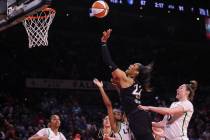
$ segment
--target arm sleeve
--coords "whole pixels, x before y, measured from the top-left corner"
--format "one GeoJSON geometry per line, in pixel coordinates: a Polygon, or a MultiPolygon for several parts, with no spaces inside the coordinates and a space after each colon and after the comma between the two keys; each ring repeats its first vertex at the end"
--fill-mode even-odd
{"type": "Polygon", "coordinates": [[[110,53],[106,44],[102,44],[101,47],[102,54],[102,58],[105,64],[108,65],[108,66],[112,72],[117,69],[117,66],[116,65],[112,60],[110,53]]]}

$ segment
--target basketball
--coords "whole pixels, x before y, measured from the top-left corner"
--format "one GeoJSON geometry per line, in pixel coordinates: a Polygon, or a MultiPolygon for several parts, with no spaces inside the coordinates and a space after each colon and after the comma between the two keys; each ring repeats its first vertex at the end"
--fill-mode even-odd
{"type": "Polygon", "coordinates": [[[97,1],[96,1],[92,4],[91,11],[91,16],[94,16],[98,18],[103,18],[107,15],[109,11],[109,7],[107,3],[105,1],[99,0],[97,1]]]}

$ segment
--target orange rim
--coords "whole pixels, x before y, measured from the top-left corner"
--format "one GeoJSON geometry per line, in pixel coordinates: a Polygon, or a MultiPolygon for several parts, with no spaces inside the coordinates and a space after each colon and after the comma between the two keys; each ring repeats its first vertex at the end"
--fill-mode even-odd
{"type": "Polygon", "coordinates": [[[44,8],[46,9],[42,9],[41,12],[49,12],[49,14],[45,16],[43,16],[31,15],[26,17],[25,20],[39,19],[41,19],[46,18],[50,16],[51,14],[55,14],[56,12],[54,9],[50,8],[44,8]]]}

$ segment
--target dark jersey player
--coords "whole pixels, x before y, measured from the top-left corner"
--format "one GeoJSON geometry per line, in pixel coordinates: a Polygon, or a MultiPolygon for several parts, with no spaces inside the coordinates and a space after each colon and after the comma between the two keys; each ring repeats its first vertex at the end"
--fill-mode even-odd
{"type": "Polygon", "coordinates": [[[148,112],[143,111],[138,109],[137,106],[141,104],[142,100],[141,97],[142,91],[151,91],[151,89],[149,85],[150,75],[151,70],[153,65],[149,65],[145,66],[139,63],[137,63],[131,64],[125,72],[118,68],[112,60],[106,43],[110,36],[112,30],[110,29],[108,30],[103,32],[103,34],[101,40],[102,46],[101,44],[102,55],[103,61],[108,65],[111,70],[112,74],[112,81],[120,90],[120,95],[122,104],[128,118],[129,123],[130,127],[133,132],[135,136],[136,140],[154,140],[154,138],[152,134],[152,126],[150,117],[148,113],[148,112]],[[137,77],[141,77],[142,79],[139,83],[137,80],[137,77]]]}

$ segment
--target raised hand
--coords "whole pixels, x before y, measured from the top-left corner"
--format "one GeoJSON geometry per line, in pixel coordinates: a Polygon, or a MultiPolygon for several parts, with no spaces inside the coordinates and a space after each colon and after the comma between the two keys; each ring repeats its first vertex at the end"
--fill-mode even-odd
{"type": "Polygon", "coordinates": [[[93,81],[94,84],[100,88],[103,87],[103,82],[98,80],[98,79],[95,78],[93,81]]]}
{"type": "Polygon", "coordinates": [[[103,32],[103,34],[101,38],[101,42],[103,43],[107,43],[107,41],[109,38],[112,31],[112,29],[108,29],[108,30],[103,32]]]}

